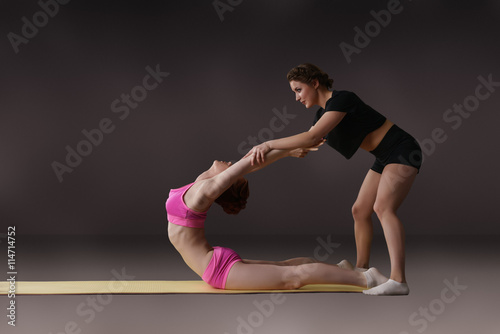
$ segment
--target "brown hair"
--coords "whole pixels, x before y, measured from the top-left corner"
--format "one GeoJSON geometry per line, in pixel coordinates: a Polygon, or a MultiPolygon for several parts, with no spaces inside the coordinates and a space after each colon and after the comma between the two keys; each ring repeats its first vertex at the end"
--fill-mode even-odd
{"type": "Polygon", "coordinates": [[[247,200],[249,196],[249,191],[248,182],[245,178],[244,181],[236,182],[217,198],[215,202],[220,205],[227,214],[237,214],[246,207],[247,200]]]}
{"type": "Polygon", "coordinates": [[[315,65],[309,63],[305,63],[297,66],[293,68],[288,72],[287,77],[288,82],[293,81],[298,81],[303,83],[310,84],[314,79],[318,80],[319,84],[324,86],[328,89],[332,88],[333,80],[334,79],[330,79],[328,75],[315,65]]]}

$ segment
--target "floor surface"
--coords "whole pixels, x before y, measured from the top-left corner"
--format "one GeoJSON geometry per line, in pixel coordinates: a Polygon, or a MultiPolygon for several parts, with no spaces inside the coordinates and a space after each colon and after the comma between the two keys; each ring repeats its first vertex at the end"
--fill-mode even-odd
{"type": "MultiPolygon", "coordinates": [[[[411,291],[409,296],[389,297],[376,297],[355,293],[317,293],[294,295],[251,294],[247,295],[122,295],[16,296],[16,328],[8,325],[7,310],[9,299],[2,295],[0,333],[78,334],[83,333],[266,333],[382,333],[386,334],[447,333],[499,333],[500,321],[498,314],[500,294],[497,281],[500,276],[498,265],[500,245],[498,236],[407,236],[407,276],[411,291]]],[[[17,280],[108,280],[115,279],[158,280],[189,280],[198,278],[183,262],[164,236],[21,236],[16,239],[17,280]]],[[[353,236],[256,236],[207,236],[212,245],[219,245],[234,248],[243,258],[278,260],[299,256],[317,257],[333,264],[344,258],[355,261],[353,236]]],[[[388,276],[390,267],[384,241],[379,237],[374,241],[372,264],[388,276]]],[[[1,252],[6,255],[4,238],[1,252]]]]}

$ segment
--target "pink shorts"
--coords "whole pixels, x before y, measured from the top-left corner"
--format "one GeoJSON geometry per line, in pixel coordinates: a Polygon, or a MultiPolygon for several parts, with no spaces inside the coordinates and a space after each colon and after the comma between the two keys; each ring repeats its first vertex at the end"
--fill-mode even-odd
{"type": "Polygon", "coordinates": [[[229,272],[233,265],[237,262],[242,261],[240,257],[236,252],[231,249],[223,247],[214,247],[213,255],[205,271],[202,276],[203,281],[204,281],[213,287],[219,289],[225,289],[226,282],[229,272]]]}

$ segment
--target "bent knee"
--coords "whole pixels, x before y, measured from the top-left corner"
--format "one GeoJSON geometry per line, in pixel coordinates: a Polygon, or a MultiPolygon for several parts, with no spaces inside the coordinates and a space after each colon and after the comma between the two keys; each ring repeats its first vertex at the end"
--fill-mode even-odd
{"type": "Polygon", "coordinates": [[[373,207],[356,202],[355,202],[353,206],[352,207],[352,215],[355,220],[368,219],[372,217],[370,216],[374,213],[373,207]]]}
{"type": "Polygon", "coordinates": [[[383,201],[376,201],[373,208],[378,218],[380,219],[386,215],[390,214],[391,215],[392,215],[396,213],[394,208],[393,208],[389,205],[383,201]]]}
{"type": "Polygon", "coordinates": [[[318,263],[319,261],[313,258],[307,257],[297,257],[299,258],[295,258],[283,261],[282,264],[282,265],[287,266],[296,266],[304,264],[313,263],[318,263]]]}
{"type": "Polygon", "coordinates": [[[304,285],[302,284],[301,284],[300,280],[293,280],[295,281],[290,281],[285,283],[283,287],[286,290],[293,290],[298,289],[304,285]]]}
{"type": "Polygon", "coordinates": [[[297,289],[303,286],[304,285],[302,282],[300,273],[298,269],[298,266],[290,266],[292,267],[288,267],[284,273],[282,283],[282,288],[288,290],[292,290],[297,289]]]}

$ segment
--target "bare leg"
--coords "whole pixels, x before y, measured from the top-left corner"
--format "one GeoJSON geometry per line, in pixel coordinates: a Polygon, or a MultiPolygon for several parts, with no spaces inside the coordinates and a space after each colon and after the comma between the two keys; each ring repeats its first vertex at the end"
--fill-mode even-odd
{"type": "Polygon", "coordinates": [[[352,213],[354,221],[355,239],[356,241],[357,257],[356,267],[361,268],[369,268],[370,252],[373,236],[373,230],[372,215],[374,211],[373,209],[376,198],[381,175],[371,170],[369,170],[364,180],[352,209],[352,213]]]}
{"type": "MultiPolygon", "coordinates": [[[[229,273],[226,284],[226,289],[296,289],[307,284],[347,284],[366,287],[369,283],[365,273],[342,269],[335,265],[320,263],[307,263],[295,266],[284,266],[265,264],[250,264],[243,262],[238,262],[234,264],[229,273]]],[[[388,280],[376,271],[370,279],[372,287],[388,280]]]]}
{"type": "Polygon", "coordinates": [[[282,261],[272,261],[258,260],[254,260],[244,259],[243,262],[247,264],[265,264],[281,266],[293,266],[308,263],[315,263],[320,262],[313,258],[305,257],[297,257],[299,258],[294,258],[282,261]]]}
{"type": "Polygon", "coordinates": [[[403,225],[395,213],[406,197],[417,174],[417,169],[413,167],[397,164],[390,164],[385,167],[381,178],[374,208],[377,215],[381,222],[388,248],[391,264],[391,273],[390,280],[387,284],[387,290],[382,287],[378,287],[377,294],[407,294],[409,290],[401,288],[401,283],[406,284],[405,269],[405,237],[403,225]],[[391,291],[391,287],[398,287],[395,291],[391,291]]]}

